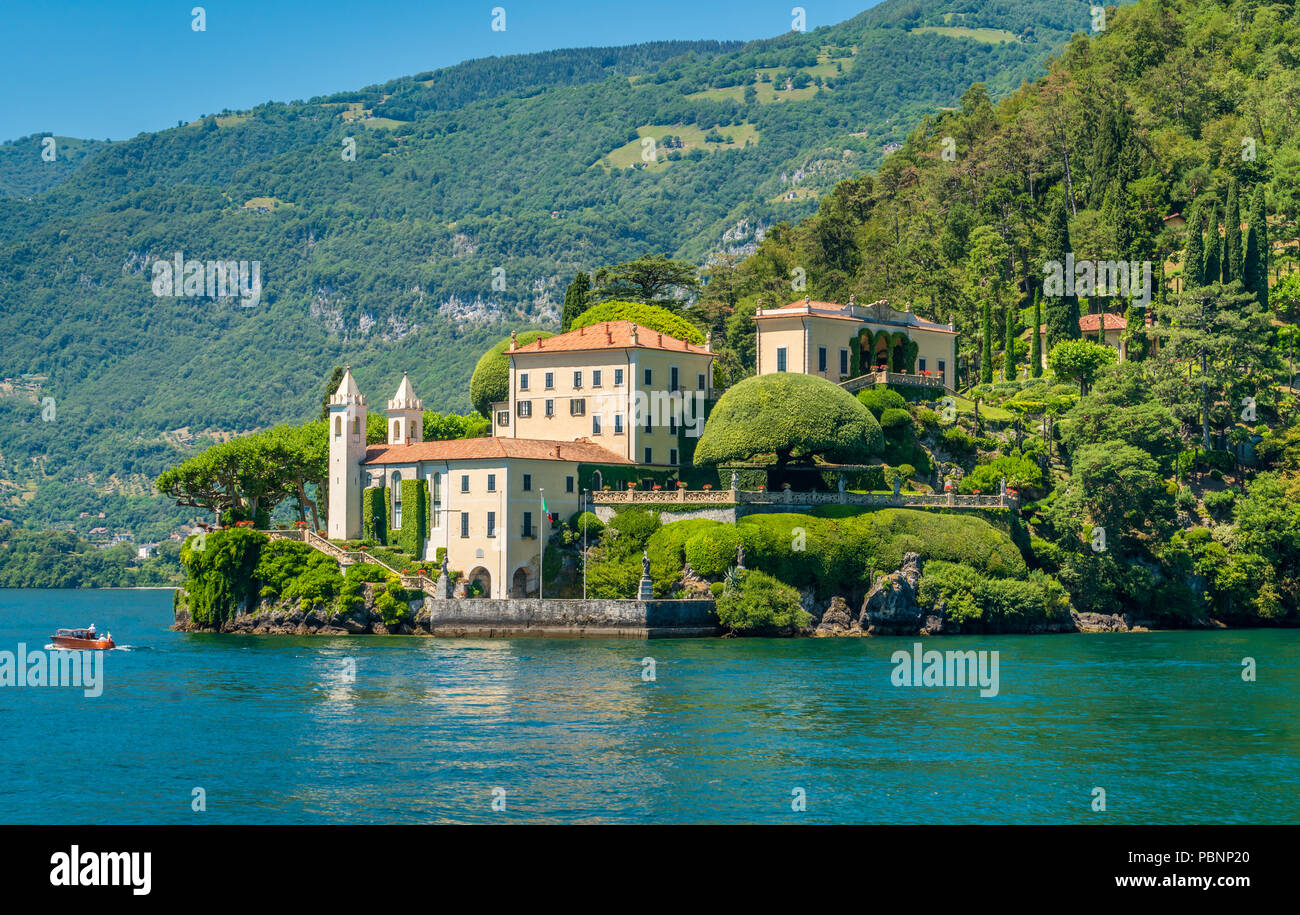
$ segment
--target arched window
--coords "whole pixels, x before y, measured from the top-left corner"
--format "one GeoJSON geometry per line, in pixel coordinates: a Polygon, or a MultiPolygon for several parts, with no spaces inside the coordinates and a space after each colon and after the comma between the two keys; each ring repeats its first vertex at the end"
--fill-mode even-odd
{"type": "Polygon", "coordinates": [[[402,506],[401,499],[401,476],[400,472],[395,471],[392,475],[390,484],[391,488],[392,508],[392,529],[398,529],[402,526],[401,517],[402,506]]]}
{"type": "Polygon", "coordinates": [[[392,434],[394,441],[400,439],[401,435],[401,427],[400,420],[394,420],[392,434]]]}
{"type": "Polygon", "coordinates": [[[603,479],[602,475],[599,471],[595,471],[592,476],[591,488],[593,492],[598,492],[602,490],[603,479]]]}
{"type": "Polygon", "coordinates": [[[335,416],[335,435],[338,436],[342,434],[342,416],[335,416]]]}
{"type": "Polygon", "coordinates": [[[354,417],[353,422],[353,427],[352,431],[353,435],[360,435],[360,417],[354,417]]]}

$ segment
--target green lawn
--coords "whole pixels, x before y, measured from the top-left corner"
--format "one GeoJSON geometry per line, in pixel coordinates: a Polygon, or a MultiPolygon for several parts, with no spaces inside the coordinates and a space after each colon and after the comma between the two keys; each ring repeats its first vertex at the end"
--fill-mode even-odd
{"type": "Polygon", "coordinates": [[[923,33],[928,32],[958,38],[967,38],[977,41],[994,44],[1004,41],[1019,43],[1019,38],[1013,33],[1004,29],[974,28],[958,26],[929,26],[912,29],[912,33],[923,33]]]}
{"type": "Polygon", "coordinates": [[[653,137],[658,141],[666,135],[681,137],[684,145],[681,149],[669,150],[659,145],[657,149],[657,163],[647,166],[655,169],[662,168],[669,164],[668,154],[674,151],[684,153],[696,148],[711,152],[721,150],[742,148],[751,142],[756,144],[760,138],[755,125],[751,123],[743,124],[716,128],[718,133],[731,138],[731,143],[705,142],[705,135],[709,132],[693,125],[647,125],[637,128],[638,138],[610,152],[602,161],[607,162],[609,168],[632,168],[635,164],[642,163],[642,143],[640,138],[653,137]]]}

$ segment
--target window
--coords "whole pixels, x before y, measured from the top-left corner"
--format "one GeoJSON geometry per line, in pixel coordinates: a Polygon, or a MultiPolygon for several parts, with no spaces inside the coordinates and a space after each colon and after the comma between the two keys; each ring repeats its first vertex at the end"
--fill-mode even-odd
{"type": "Polygon", "coordinates": [[[787,348],[783,347],[779,347],[777,350],[777,372],[783,372],[787,371],[787,348]]]}
{"type": "Polygon", "coordinates": [[[946,380],[946,367],[945,360],[939,359],[941,360],[937,360],[938,371],[946,380]]]}
{"type": "Polygon", "coordinates": [[[826,373],[828,363],[827,356],[827,347],[823,346],[818,346],[818,371],[821,373],[826,373]]]}
{"type": "Polygon", "coordinates": [[[651,411],[647,409],[645,420],[645,432],[649,433],[653,432],[653,415],[651,411]]]}
{"type": "Polygon", "coordinates": [[[441,517],[440,505],[441,501],[441,473],[434,473],[430,481],[431,519],[432,527],[436,528],[440,527],[441,517]]]}
{"type": "Polygon", "coordinates": [[[601,418],[599,414],[593,414],[592,419],[592,431],[594,435],[600,435],[602,430],[601,427],[601,418]]]}
{"type": "Polygon", "coordinates": [[[622,414],[616,414],[614,417],[614,435],[620,435],[624,433],[624,419],[622,414]]]}
{"type": "Polygon", "coordinates": [[[554,372],[546,372],[544,376],[545,384],[545,388],[549,390],[554,388],[554,372]]]}
{"type": "Polygon", "coordinates": [[[669,432],[672,436],[677,434],[677,424],[676,417],[670,415],[669,422],[669,432]]]}
{"type": "Polygon", "coordinates": [[[460,491],[467,494],[470,490],[470,479],[468,475],[461,475],[461,484],[460,491]]]}
{"type": "Polygon", "coordinates": [[[849,350],[843,347],[840,351],[840,374],[843,376],[847,376],[850,371],[850,357],[849,350]]]}
{"type": "Polygon", "coordinates": [[[509,414],[507,409],[502,411],[497,411],[497,425],[503,427],[509,426],[509,414]]]}
{"type": "Polygon", "coordinates": [[[652,448],[648,446],[644,448],[644,463],[649,464],[653,463],[652,456],[652,448]]]}
{"type": "Polygon", "coordinates": [[[927,360],[924,358],[920,358],[918,361],[918,370],[921,372],[925,372],[927,369],[927,360]]]}
{"type": "Polygon", "coordinates": [[[573,493],[575,490],[575,478],[572,476],[566,476],[566,493],[573,493]]]}
{"type": "Polygon", "coordinates": [[[582,389],[583,373],[580,371],[574,371],[573,376],[573,387],[576,389],[582,389]]]}
{"type": "Polygon", "coordinates": [[[678,461],[678,453],[677,449],[670,449],[670,453],[669,462],[672,465],[677,465],[678,461]]]}
{"type": "Polygon", "coordinates": [[[585,415],[585,398],[575,398],[570,400],[570,416],[581,416],[585,415]]]}
{"type": "Polygon", "coordinates": [[[338,436],[342,435],[342,417],[337,415],[335,419],[334,430],[334,434],[338,436]]]}
{"type": "Polygon", "coordinates": [[[675,392],[680,389],[679,378],[679,366],[670,366],[670,392],[675,392]]]}
{"type": "Polygon", "coordinates": [[[706,377],[706,373],[698,373],[698,390],[706,390],[707,386],[706,377]]]}
{"type": "Polygon", "coordinates": [[[460,536],[463,538],[469,538],[469,514],[465,512],[460,512],[460,523],[461,531],[460,536]]]}
{"type": "Polygon", "coordinates": [[[531,416],[531,402],[526,400],[517,401],[517,415],[521,418],[527,418],[531,416]]]}
{"type": "Polygon", "coordinates": [[[487,479],[487,492],[496,492],[496,474],[489,473],[487,479]]]}
{"type": "Polygon", "coordinates": [[[523,512],[522,533],[522,537],[529,538],[535,536],[533,525],[533,518],[531,510],[523,512]]]}
{"type": "Polygon", "coordinates": [[[355,437],[360,435],[360,417],[354,417],[353,422],[353,428],[352,433],[355,437]]]}
{"type": "Polygon", "coordinates": [[[394,420],[392,430],[392,436],[394,440],[401,439],[401,427],[400,420],[394,420]]]}
{"type": "Polygon", "coordinates": [[[545,402],[545,416],[550,417],[554,415],[554,401],[548,398],[545,402]]]}
{"type": "Polygon", "coordinates": [[[652,384],[653,372],[651,368],[645,368],[643,373],[644,383],[647,387],[652,384]]]}
{"type": "Polygon", "coordinates": [[[518,377],[519,379],[519,391],[527,391],[529,388],[529,377],[527,373],[520,373],[518,377]]]}
{"type": "Polygon", "coordinates": [[[532,491],[532,481],[531,474],[525,472],[522,476],[522,490],[526,492],[532,491]]]}
{"type": "Polygon", "coordinates": [[[621,386],[624,381],[624,369],[614,369],[614,386],[621,386]]]}
{"type": "Polygon", "coordinates": [[[592,377],[592,382],[594,387],[600,387],[602,384],[602,370],[593,370],[592,377]]]}
{"type": "Polygon", "coordinates": [[[490,510],[487,514],[487,537],[491,538],[495,537],[496,517],[496,513],[490,510]]]}

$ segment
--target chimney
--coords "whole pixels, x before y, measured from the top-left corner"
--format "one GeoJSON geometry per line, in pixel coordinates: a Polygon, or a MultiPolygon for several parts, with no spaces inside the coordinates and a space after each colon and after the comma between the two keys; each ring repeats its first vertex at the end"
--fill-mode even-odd
{"type": "Polygon", "coordinates": [[[630,342],[632,346],[636,346],[639,342],[638,339],[637,326],[633,323],[631,327],[630,336],[630,342]]]}
{"type": "Polygon", "coordinates": [[[517,332],[513,330],[511,332],[510,339],[509,350],[514,352],[517,348],[517,332]]]}
{"type": "Polygon", "coordinates": [[[662,347],[663,343],[663,334],[659,332],[657,340],[657,345],[662,347]]]}
{"type": "Polygon", "coordinates": [[[849,305],[851,308],[856,306],[856,294],[851,294],[849,298],[849,305]]]}
{"type": "Polygon", "coordinates": [[[585,331],[585,326],[579,328],[579,333],[580,335],[584,335],[585,331]]]}
{"type": "Polygon", "coordinates": [[[612,337],[612,329],[610,323],[607,322],[603,325],[605,330],[607,338],[607,343],[612,345],[613,342],[612,337]]]}
{"type": "Polygon", "coordinates": [[[560,459],[561,455],[561,451],[559,443],[555,447],[555,455],[556,459],[560,459]]]}
{"type": "Polygon", "coordinates": [[[706,332],[706,337],[704,346],[707,352],[711,352],[711,337],[712,339],[711,329],[706,332]]]}

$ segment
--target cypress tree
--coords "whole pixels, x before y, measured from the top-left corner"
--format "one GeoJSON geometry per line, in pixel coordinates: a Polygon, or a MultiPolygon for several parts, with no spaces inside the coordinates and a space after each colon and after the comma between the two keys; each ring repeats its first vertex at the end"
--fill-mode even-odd
{"type": "Polygon", "coordinates": [[[1042,324],[1040,291],[1035,288],[1032,332],[1031,341],[1031,359],[1030,376],[1036,378],[1042,375],[1042,324]]]}
{"type": "Polygon", "coordinates": [[[992,383],[993,379],[992,333],[991,306],[986,302],[983,309],[982,324],[982,345],[980,371],[980,380],[982,384],[992,383]]]}
{"type": "Polygon", "coordinates": [[[1205,257],[1201,275],[1201,285],[1207,285],[1218,283],[1221,277],[1220,261],[1221,245],[1219,234],[1218,208],[1213,208],[1209,214],[1208,229],[1208,236],[1205,246],[1205,257]]]}
{"type": "Polygon", "coordinates": [[[1256,297],[1261,304],[1265,304],[1266,293],[1261,297],[1260,287],[1267,285],[1266,275],[1261,275],[1259,242],[1256,228],[1253,224],[1248,226],[1243,256],[1243,263],[1241,280],[1247,291],[1256,297]]]}
{"type": "MultiPolygon", "coordinates": [[[[1080,333],[1078,324],[1079,304],[1076,296],[1066,294],[1062,294],[1048,303],[1046,320],[1047,334],[1046,344],[1049,349],[1062,339],[1079,339],[1080,333]]],[[[1069,234],[1067,205],[1063,193],[1057,197],[1050,216],[1047,235],[1046,260],[1059,262],[1064,269],[1066,254],[1073,250],[1069,234]]],[[[1067,284],[1070,278],[1066,277],[1067,284]]]]}
{"type": "Polygon", "coordinates": [[[1187,223],[1187,239],[1183,267],[1184,289],[1190,289],[1202,284],[1202,272],[1204,265],[1203,217],[1200,206],[1194,205],[1187,223]]]}
{"type": "Polygon", "coordinates": [[[1004,380],[1008,381],[1015,380],[1017,376],[1015,361],[1014,330],[1014,309],[1008,305],[1005,316],[1004,361],[1003,359],[1004,380]]]}
{"type": "Polygon", "coordinates": [[[562,331],[566,332],[571,329],[572,322],[587,309],[590,299],[591,281],[585,272],[579,271],[573,282],[566,289],[562,313],[562,331]]]}
{"type": "Polygon", "coordinates": [[[1105,336],[1105,327],[1104,318],[1106,313],[1104,311],[1098,314],[1099,321],[1098,322],[1097,337],[1096,342],[1105,346],[1106,341],[1105,336]]]}
{"type": "Polygon", "coordinates": [[[1257,299],[1267,310],[1269,297],[1268,282],[1271,254],[1267,222],[1265,189],[1262,183],[1257,183],[1251,198],[1249,217],[1249,221],[1256,234],[1258,258],[1258,271],[1256,291],[1257,299]]]}
{"type": "Polygon", "coordinates": [[[1243,258],[1241,224],[1241,217],[1238,180],[1234,178],[1231,182],[1229,191],[1225,218],[1224,251],[1221,266],[1223,282],[1242,279],[1242,262],[1243,258]]]}

